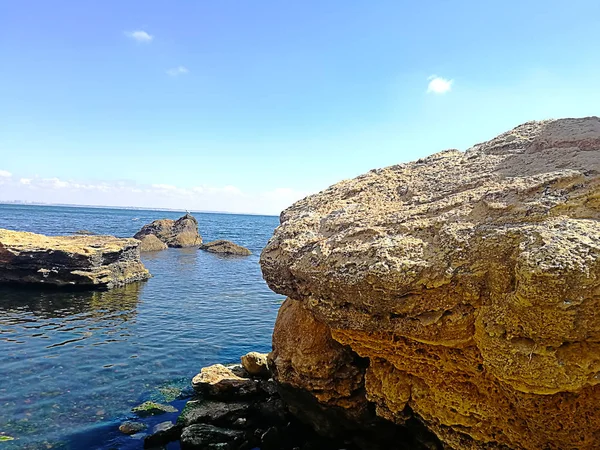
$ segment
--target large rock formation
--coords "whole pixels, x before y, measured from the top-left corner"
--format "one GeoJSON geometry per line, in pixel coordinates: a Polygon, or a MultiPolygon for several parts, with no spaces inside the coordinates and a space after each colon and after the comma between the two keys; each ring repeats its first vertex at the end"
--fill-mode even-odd
{"type": "Polygon", "coordinates": [[[139,243],[136,239],[120,239],[110,236],[47,236],[31,233],[0,229],[0,283],[9,283],[100,288],[110,288],[147,279],[151,276],[140,260],[139,243]]]}
{"type": "Polygon", "coordinates": [[[600,119],[594,117],[527,123],[464,152],[449,149],[418,161],[375,170],[297,202],[281,214],[281,224],[260,257],[264,276],[272,289],[291,298],[281,310],[275,330],[272,360],[280,383],[311,392],[322,404],[333,401],[339,406],[361,394],[360,383],[364,383],[364,398],[376,407],[377,415],[399,424],[414,416],[425,423],[451,449],[600,449],[600,179],[600,119]],[[353,353],[367,359],[366,369],[351,362],[353,353]]]}
{"type": "Polygon", "coordinates": [[[143,251],[150,251],[161,250],[154,239],[147,240],[146,236],[153,235],[169,247],[181,248],[197,246],[202,244],[202,238],[198,231],[198,223],[196,219],[188,213],[175,221],[170,219],[164,219],[156,220],[149,224],[143,226],[141,230],[134,235],[134,238],[144,242],[143,251]]]}

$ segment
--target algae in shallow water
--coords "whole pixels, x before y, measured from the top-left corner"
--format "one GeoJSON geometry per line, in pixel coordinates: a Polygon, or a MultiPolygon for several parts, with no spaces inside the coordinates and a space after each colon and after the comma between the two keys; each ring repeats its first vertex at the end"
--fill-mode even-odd
{"type": "Polygon", "coordinates": [[[147,401],[133,408],[132,411],[141,417],[145,416],[156,415],[160,414],[167,413],[177,412],[177,409],[170,405],[165,405],[150,401],[147,401]]]}
{"type": "Polygon", "coordinates": [[[4,435],[0,435],[0,442],[11,441],[15,440],[16,439],[10,436],[4,435]]]}

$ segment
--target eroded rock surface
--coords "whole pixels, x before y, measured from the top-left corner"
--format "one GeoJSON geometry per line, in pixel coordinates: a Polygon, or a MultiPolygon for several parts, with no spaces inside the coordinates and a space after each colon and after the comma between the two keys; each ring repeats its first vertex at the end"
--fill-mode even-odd
{"type": "MultiPolygon", "coordinates": [[[[154,221],[150,224],[144,225],[140,231],[134,235],[134,239],[142,240],[149,235],[153,235],[169,247],[181,248],[197,246],[202,244],[202,239],[199,233],[197,220],[190,214],[186,214],[175,221],[170,219],[162,219],[154,221]]],[[[152,246],[156,248],[156,243],[152,246]]]]}
{"type": "Polygon", "coordinates": [[[161,241],[159,238],[152,234],[148,234],[139,238],[140,242],[140,252],[148,252],[159,251],[164,250],[168,248],[167,244],[161,241]]]}
{"type": "MultiPolygon", "coordinates": [[[[323,404],[342,397],[338,378],[347,383],[352,364],[317,363],[319,350],[328,355],[337,344],[367,360],[364,371],[364,398],[374,405],[379,416],[402,425],[413,416],[427,424],[449,447],[459,449],[600,449],[600,267],[600,119],[593,117],[527,123],[464,152],[448,150],[414,162],[375,170],[300,201],[282,213],[280,225],[261,256],[262,271],[271,289],[291,298],[282,308],[275,328],[273,361],[279,382],[307,390],[323,404]],[[295,349],[304,346],[310,349],[305,355],[295,349]]],[[[353,365],[358,374],[362,365],[353,365]]]]}
{"type": "Polygon", "coordinates": [[[140,260],[139,243],[136,239],[120,239],[110,236],[50,236],[0,229],[0,283],[9,283],[71,287],[111,288],[147,279],[151,276],[140,260]]]}

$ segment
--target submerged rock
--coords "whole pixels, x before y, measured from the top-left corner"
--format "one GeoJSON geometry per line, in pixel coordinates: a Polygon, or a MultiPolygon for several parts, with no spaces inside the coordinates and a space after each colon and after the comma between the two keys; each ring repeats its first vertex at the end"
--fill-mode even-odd
{"type": "Polygon", "coordinates": [[[411,163],[379,169],[340,183],[294,204],[281,214],[281,224],[260,257],[263,274],[271,289],[290,298],[282,307],[276,323],[272,359],[276,379],[288,387],[310,394],[323,408],[354,409],[358,397],[375,405],[378,416],[401,425],[417,418],[434,431],[449,449],[600,449],[600,316],[600,119],[593,117],[527,123],[464,152],[451,149],[411,163]]]}
{"type": "Polygon", "coordinates": [[[140,238],[140,251],[143,252],[160,251],[168,248],[168,246],[154,235],[152,234],[147,235],[140,238]]]}
{"type": "Polygon", "coordinates": [[[270,376],[270,372],[267,365],[267,354],[264,354],[256,352],[250,352],[245,355],[241,357],[241,362],[243,367],[247,373],[253,376],[257,376],[266,377],[270,376]]]}
{"type": "Polygon", "coordinates": [[[177,412],[176,408],[172,406],[158,403],[150,401],[147,401],[133,408],[132,407],[132,412],[136,413],[138,416],[143,417],[162,414],[167,413],[177,412]]]}
{"type": "Polygon", "coordinates": [[[134,239],[121,239],[110,236],[47,236],[38,234],[0,229],[0,283],[11,283],[41,285],[50,285],[64,287],[111,288],[147,279],[151,276],[140,260],[138,241],[134,239]]]}
{"type": "Polygon", "coordinates": [[[208,252],[221,254],[226,255],[231,255],[246,256],[251,255],[251,251],[248,249],[232,242],[225,240],[216,240],[202,244],[199,248],[208,252]]]}
{"type": "MultiPolygon", "coordinates": [[[[152,235],[169,247],[173,247],[180,248],[197,246],[202,244],[202,239],[198,231],[198,222],[192,215],[188,213],[175,221],[170,219],[163,219],[154,221],[150,224],[144,225],[140,231],[134,235],[134,238],[140,240],[147,236],[152,235]]],[[[157,247],[155,242],[152,247],[157,247]]]]}
{"type": "Polygon", "coordinates": [[[170,421],[166,421],[155,425],[151,435],[144,438],[144,448],[148,449],[157,447],[179,439],[181,432],[181,427],[170,421]]]}
{"type": "Polygon", "coordinates": [[[124,421],[119,427],[119,431],[120,431],[125,434],[129,435],[133,435],[142,431],[146,429],[147,425],[143,423],[130,421],[124,421]]]}

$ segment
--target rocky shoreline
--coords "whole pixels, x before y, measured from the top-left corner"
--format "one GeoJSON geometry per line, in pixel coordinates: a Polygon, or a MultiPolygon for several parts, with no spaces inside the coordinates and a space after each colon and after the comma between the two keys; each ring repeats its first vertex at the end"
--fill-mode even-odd
{"type": "Polygon", "coordinates": [[[372,414],[360,429],[342,429],[343,419],[326,412],[323,417],[331,428],[316,430],[312,427],[313,420],[324,412],[316,403],[308,398],[301,411],[290,409],[284,399],[291,394],[296,398],[304,394],[278,383],[273,379],[267,354],[252,352],[241,357],[241,364],[215,365],[205,367],[191,382],[194,392],[179,415],[176,422],[168,421],[157,424],[149,432],[143,418],[174,412],[173,406],[152,402],[145,402],[132,410],[140,419],[124,421],[119,428],[122,433],[131,435],[135,439],[144,438],[144,449],[159,449],[170,442],[179,441],[182,450],[208,450],[219,449],[242,450],[258,449],[265,450],[357,450],[361,449],[380,450],[389,449],[442,450],[440,442],[419,423],[413,423],[403,430],[377,418],[372,414]],[[310,421],[302,420],[305,414],[313,415],[310,421]]]}

